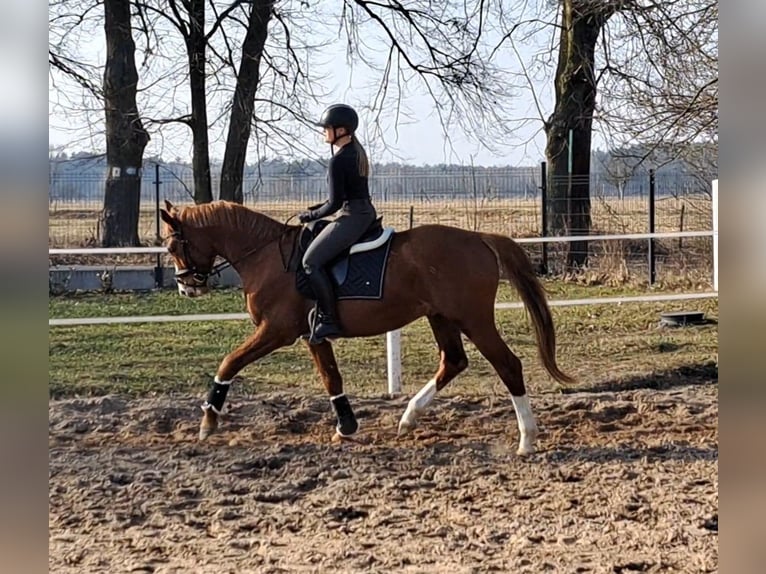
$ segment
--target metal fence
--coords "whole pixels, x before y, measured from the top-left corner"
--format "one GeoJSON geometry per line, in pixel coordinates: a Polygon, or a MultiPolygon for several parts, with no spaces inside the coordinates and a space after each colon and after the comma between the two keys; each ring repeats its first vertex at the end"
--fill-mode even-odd
{"type": "MultiPolygon", "coordinates": [[[[495,232],[517,237],[537,237],[554,233],[553,228],[543,229],[545,200],[543,168],[459,168],[432,169],[405,167],[398,169],[374,169],[370,182],[371,195],[386,224],[401,229],[424,224],[439,223],[475,230],[495,232]]],[[[709,179],[696,175],[661,171],[640,173],[622,181],[597,172],[590,176],[591,234],[692,231],[710,230],[712,213],[709,179]]],[[[50,176],[49,199],[49,247],[100,246],[102,232],[101,221],[105,176],[99,173],[54,173],[50,176]]],[[[685,267],[702,266],[701,272],[708,272],[712,244],[708,238],[690,239],[686,238],[648,243],[644,241],[588,242],[592,261],[630,267],[629,272],[649,272],[648,250],[653,247],[660,266],[685,267]]],[[[326,177],[320,174],[249,174],[243,180],[244,203],[281,221],[326,198],[326,177]]],[[[181,204],[192,203],[192,174],[190,169],[151,164],[146,166],[142,182],[139,235],[147,246],[156,243],[156,221],[159,202],[165,199],[181,204]]],[[[528,246],[533,259],[546,259],[546,267],[553,272],[563,271],[567,245],[547,247],[528,246]]],[[[213,174],[213,189],[217,190],[220,183],[219,175],[213,174]]]]}

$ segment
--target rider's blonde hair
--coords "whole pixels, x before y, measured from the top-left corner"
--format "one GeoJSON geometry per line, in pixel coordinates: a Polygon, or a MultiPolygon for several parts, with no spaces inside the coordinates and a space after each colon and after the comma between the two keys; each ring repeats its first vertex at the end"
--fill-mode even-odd
{"type": "Polygon", "coordinates": [[[358,164],[359,174],[363,177],[369,177],[370,171],[370,166],[367,154],[365,149],[356,137],[355,135],[352,135],[352,144],[357,152],[358,160],[358,164]]]}

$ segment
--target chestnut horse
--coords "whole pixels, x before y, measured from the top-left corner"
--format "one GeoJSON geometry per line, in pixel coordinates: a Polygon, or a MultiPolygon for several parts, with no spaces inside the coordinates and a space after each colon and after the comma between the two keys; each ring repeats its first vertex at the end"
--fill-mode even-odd
{"type": "MultiPolygon", "coordinates": [[[[339,300],[337,311],[345,338],[374,336],[398,329],[425,315],[439,347],[440,363],[435,375],[410,401],[398,424],[400,436],[411,430],[436,394],[468,366],[461,335],[465,335],[491,364],[511,394],[520,433],[518,455],[533,453],[538,429],[526,394],[521,362],[502,339],[495,325],[495,299],[500,278],[506,278],[516,288],[533,322],[541,362],[552,377],[563,384],[575,381],[557,367],[555,331],[545,292],[522,248],[509,237],[439,225],[425,225],[393,234],[381,298],[369,300],[339,300]]],[[[241,205],[224,201],[178,208],[166,201],[161,213],[166,235],[165,244],[174,262],[179,293],[192,298],[209,292],[208,280],[217,256],[226,260],[240,276],[249,314],[255,327],[254,333],[221,361],[209,395],[204,405],[199,437],[201,441],[217,429],[225,397],[235,376],[246,366],[276,350],[305,337],[309,330],[308,314],[315,304],[297,291],[295,270],[288,270],[286,259],[296,244],[302,226],[285,224],[241,205]]],[[[343,381],[330,340],[317,345],[307,345],[337,417],[336,437],[351,437],[359,427],[344,390],[343,381]]]]}

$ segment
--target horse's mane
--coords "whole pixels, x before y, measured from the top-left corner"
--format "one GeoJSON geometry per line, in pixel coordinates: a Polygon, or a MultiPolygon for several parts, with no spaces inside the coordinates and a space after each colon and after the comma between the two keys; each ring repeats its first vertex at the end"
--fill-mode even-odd
{"type": "Polygon", "coordinates": [[[225,201],[217,201],[215,202],[183,207],[179,212],[178,217],[182,223],[194,227],[222,227],[229,230],[242,232],[251,236],[270,236],[278,229],[282,227],[281,223],[263,214],[237,203],[225,201]]]}

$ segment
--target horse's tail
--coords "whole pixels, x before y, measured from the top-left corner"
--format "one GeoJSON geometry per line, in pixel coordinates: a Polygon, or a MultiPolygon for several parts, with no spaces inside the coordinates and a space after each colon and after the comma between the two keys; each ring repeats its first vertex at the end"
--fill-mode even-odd
{"type": "Polygon", "coordinates": [[[549,374],[556,380],[562,383],[571,384],[576,383],[575,379],[561,371],[556,362],[556,340],[555,329],[544,288],[535,273],[531,261],[521,247],[509,237],[495,234],[482,234],[482,239],[495,254],[497,258],[500,271],[500,277],[508,280],[518,292],[526,308],[531,316],[535,331],[538,348],[542,363],[549,374]]]}

